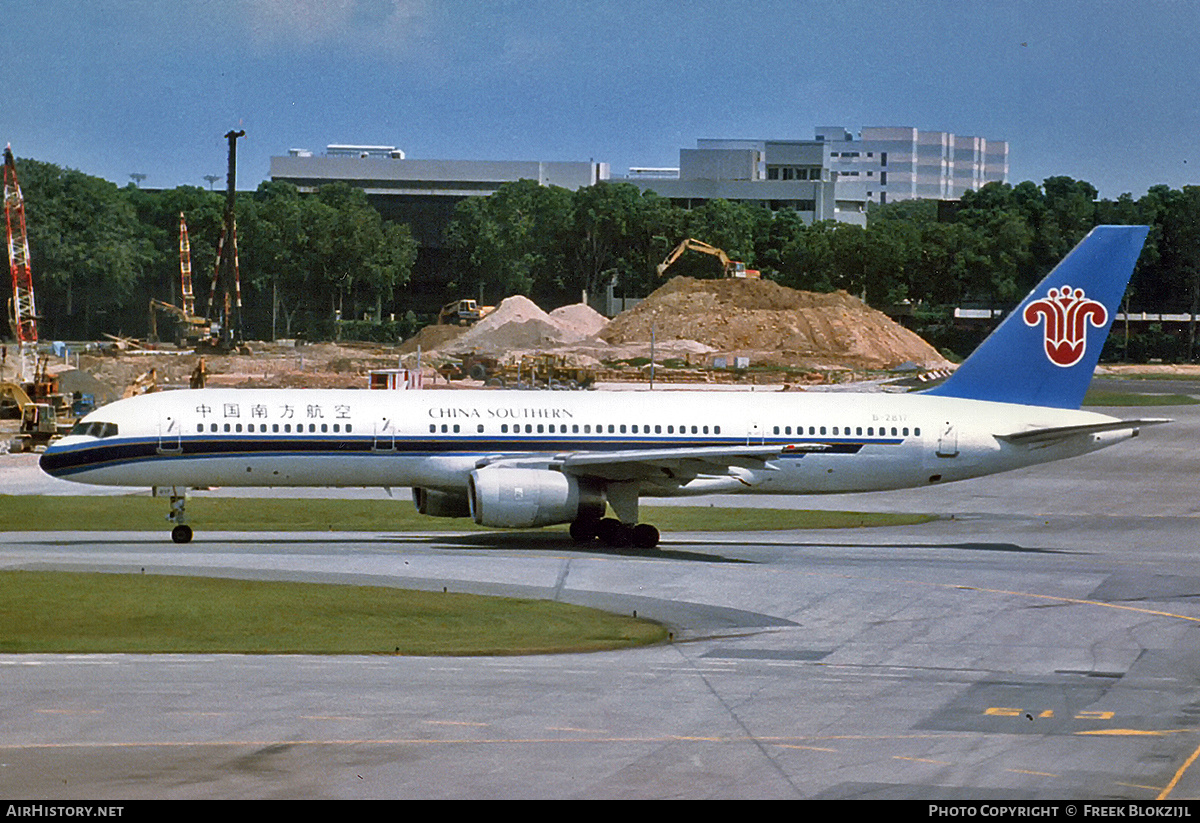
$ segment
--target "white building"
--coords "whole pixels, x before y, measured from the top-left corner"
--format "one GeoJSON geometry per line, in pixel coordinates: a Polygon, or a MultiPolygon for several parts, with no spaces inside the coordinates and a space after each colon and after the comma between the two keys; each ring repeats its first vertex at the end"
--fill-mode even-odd
{"type": "Polygon", "coordinates": [[[816,129],[817,139],[830,144],[831,167],[844,183],[861,183],[864,195],[871,202],[883,203],[912,199],[957,200],[968,190],[978,190],[989,182],[1007,182],[1009,167],[1008,142],[942,132],[923,131],[909,127],[864,127],[858,139],[841,127],[820,127],[816,129]]]}
{"type": "Polygon", "coordinates": [[[883,203],[916,198],[943,200],[957,200],[966,190],[977,190],[988,182],[1006,182],[1008,171],[1008,144],[1004,142],[908,128],[864,128],[858,138],[841,126],[817,128],[814,140],[699,139],[695,149],[681,149],[678,175],[648,174],[643,169],[632,170],[627,182],[669,198],[681,206],[692,207],[712,198],[758,203],[771,209],[794,208],[808,221],[830,220],[865,225],[867,202],[883,203]]]}

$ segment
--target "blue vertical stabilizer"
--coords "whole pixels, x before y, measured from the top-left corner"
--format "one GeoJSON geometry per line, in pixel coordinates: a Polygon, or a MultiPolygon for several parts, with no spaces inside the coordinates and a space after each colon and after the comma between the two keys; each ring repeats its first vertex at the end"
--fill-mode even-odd
{"type": "Polygon", "coordinates": [[[1079,408],[1092,378],[1098,359],[1149,230],[1147,226],[1097,226],[1077,245],[944,383],[924,392],[931,395],[1060,408],[1079,408]]]}

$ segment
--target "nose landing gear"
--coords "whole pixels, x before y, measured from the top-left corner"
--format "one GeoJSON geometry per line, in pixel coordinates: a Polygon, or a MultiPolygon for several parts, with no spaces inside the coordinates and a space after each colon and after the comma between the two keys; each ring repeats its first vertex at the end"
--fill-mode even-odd
{"type": "Polygon", "coordinates": [[[171,487],[169,494],[170,508],[167,519],[175,524],[171,532],[172,541],[178,544],[186,544],[192,540],[193,532],[190,526],[186,525],[185,505],[186,501],[186,488],[181,490],[176,487],[171,487]]]}

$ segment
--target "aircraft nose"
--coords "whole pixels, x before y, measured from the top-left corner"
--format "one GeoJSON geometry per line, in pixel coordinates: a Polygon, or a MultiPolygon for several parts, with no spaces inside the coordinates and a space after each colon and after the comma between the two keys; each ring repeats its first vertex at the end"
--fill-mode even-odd
{"type": "Polygon", "coordinates": [[[39,458],[39,467],[45,473],[51,476],[58,477],[64,465],[62,458],[62,449],[54,445],[49,445],[39,458]]]}

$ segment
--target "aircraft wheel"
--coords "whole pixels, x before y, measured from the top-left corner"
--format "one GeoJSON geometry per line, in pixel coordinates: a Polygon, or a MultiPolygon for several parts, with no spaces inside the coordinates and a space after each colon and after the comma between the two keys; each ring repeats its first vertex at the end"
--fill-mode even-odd
{"type": "Polygon", "coordinates": [[[605,530],[600,532],[601,539],[610,547],[618,549],[630,548],[633,544],[633,528],[614,519],[609,519],[609,525],[605,530]]]}
{"type": "Polygon", "coordinates": [[[650,549],[654,548],[658,545],[660,538],[660,534],[658,529],[652,525],[647,523],[642,523],[633,527],[631,536],[634,547],[642,549],[650,549]]]}
{"type": "Polygon", "coordinates": [[[599,524],[599,521],[586,519],[580,519],[571,523],[570,528],[570,534],[572,538],[576,543],[583,544],[589,543],[596,538],[599,524]]]}
{"type": "Polygon", "coordinates": [[[172,529],[171,536],[173,541],[178,544],[182,544],[190,542],[193,536],[193,532],[190,526],[184,525],[177,525],[172,529]]]}

